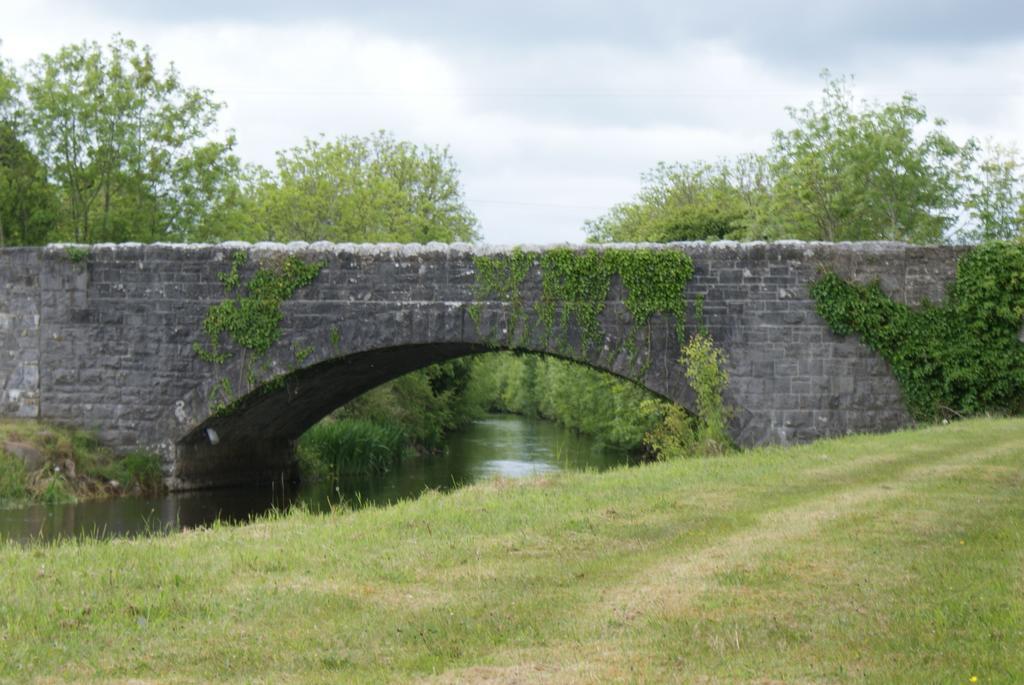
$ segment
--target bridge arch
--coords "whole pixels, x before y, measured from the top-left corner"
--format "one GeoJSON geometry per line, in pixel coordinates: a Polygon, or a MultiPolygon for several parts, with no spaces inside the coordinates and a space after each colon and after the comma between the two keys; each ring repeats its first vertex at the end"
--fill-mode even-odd
{"type": "Polygon", "coordinates": [[[293,468],[293,445],[299,436],[334,410],[370,390],[406,374],[445,361],[497,351],[516,351],[550,356],[582,364],[638,384],[657,395],[693,411],[695,398],[687,385],[677,385],[682,391],[671,397],[663,383],[648,384],[597,355],[595,359],[580,358],[565,351],[520,345],[513,347],[488,343],[455,341],[443,342],[434,341],[390,344],[340,355],[322,348],[310,354],[304,365],[257,383],[227,405],[219,401],[221,379],[231,377],[238,387],[245,387],[246,363],[239,360],[224,369],[225,376],[204,382],[190,393],[192,403],[202,405],[205,397],[208,415],[181,431],[175,442],[175,456],[172,485],[183,487],[216,486],[278,477],[293,468]]]}
{"type": "Polygon", "coordinates": [[[898,243],[690,243],[539,248],[503,248],[466,245],[225,244],[207,245],[128,244],[0,250],[0,415],[32,417],[91,428],[115,450],[149,449],[160,452],[169,484],[181,487],[256,479],[271,462],[244,456],[289,442],[299,429],[361,389],[431,362],[498,348],[516,348],[573,359],[638,382],[659,395],[688,407],[692,396],[679,363],[679,319],[685,307],[684,336],[695,331],[694,306],[703,302],[703,323],[728,358],[730,381],[725,398],[735,411],[730,431],[739,445],[800,442],[828,435],[899,428],[911,422],[901,389],[887,363],[855,336],[837,337],[817,314],[809,289],[825,269],[859,283],[878,281],[888,296],[908,304],[942,300],[965,248],[912,246],[898,243]],[[594,327],[601,334],[584,346],[578,319],[563,325],[557,313],[547,312],[553,335],[541,335],[543,312],[528,311],[522,327],[509,325],[547,292],[539,263],[556,266],[568,252],[585,260],[602,251],[643,254],[686,254],[694,270],[676,301],[659,303],[658,312],[640,326],[636,359],[624,345],[637,323],[631,293],[646,286],[643,271],[611,278],[594,327]],[[240,348],[217,364],[197,354],[209,312],[230,297],[231,271],[240,253],[247,259],[238,274],[246,283],[260,266],[292,258],[321,266],[313,279],[291,290],[280,304],[279,340],[259,355],[240,348]],[[495,259],[517,264],[517,290],[499,287],[481,296],[480,269],[495,259]]]}

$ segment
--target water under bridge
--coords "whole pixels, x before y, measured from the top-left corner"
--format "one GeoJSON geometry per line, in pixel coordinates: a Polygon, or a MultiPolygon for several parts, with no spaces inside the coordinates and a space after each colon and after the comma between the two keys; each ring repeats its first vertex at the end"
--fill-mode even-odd
{"type": "Polygon", "coordinates": [[[856,282],[879,281],[886,294],[907,304],[942,300],[964,248],[914,246],[897,243],[694,243],[513,249],[464,245],[249,244],[52,246],[0,250],[0,415],[37,418],[92,428],[116,450],[143,448],[159,452],[171,487],[219,485],[275,476],[291,467],[293,440],[332,410],[381,383],[430,364],[495,349],[512,348],[570,358],[633,380],[692,411],[694,398],[679,362],[681,338],[704,326],[728,357],[731,432],[738,444],[793,443],[829,435],[895,429],[911,422],[900,388],[886,362],[854,336],[837,338],[815,311],[808,287],[827,269],[856,282]],[[587,332],[578,308],[563,321],[564,302],[537,306],[545,298],[543,256],[554,248],[580,256],[605,251],[687,254],[693,276],[679,286],[684,322],[665,310],[637,325],[626,279],[614,276],[587,332]],[[480,265],[505,262],[526,264],[510,290],[500,274],[482,289],[480,265]],[[277,302],[250,297],[251,292],[279,288],[282,277],[296,277],[277,302]],[[233,330],[222,316],[252,316],[253,331],[233,330]]]}

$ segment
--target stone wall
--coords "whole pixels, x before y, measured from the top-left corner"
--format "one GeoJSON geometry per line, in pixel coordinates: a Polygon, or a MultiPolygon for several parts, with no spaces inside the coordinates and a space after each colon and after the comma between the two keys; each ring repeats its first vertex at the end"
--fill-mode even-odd
{"type": "MultiPolygon", "coordinates": [[[[62,246],[0,250],[0,377],[4,381],[3,416],[30,416],[97,429],[102,439],[119,449],[146,448],[162,453],[170,484],[181,486],[212,485],[273,475],[289,466],[291,440],[336,406],[386,380],[429,363],[484,351],[503,341],[510,314],[508,302],[481,302],[479,326],[468,315],[475,301],[473,260],[478,250],[499,254],[502,249],[461,245],[315,245],[228,244],[212,246],[97,245],[84,254],[62,246]],[[226,297],[219,275],[229,271],[231,255],[240,249],[250,252],[243,280],[260,264],[274,263],[286,253],[326,263],[317,279],[283,305],[282,339],[261,362],[253,380],[253,360],[238,354],[222,366],[201,360],[193,351],[207,309],[226,297]],[[230,415],[215,416],[215,397],[226,382],[241,401],[230,415]],[[284,376],[284,381],[267,386],[261,382],[284,376]]],[[[641,246],[636,249],[684,250],[693,257],[696,272],[685,293],[688,300],[705,297],[704,315],[711,334],[728,355],[731,380],[726,399],[736,408],[731,431],[740,444],[800,442],[827,435],[895,429],[910,422],[898,385],[885,362],[855,338],[837,339],[815,312],[807,289],[824,267],[859,282],[879,280],[887,294],[910,304],[942,299],[963,248],[910,246],[896,243],[724,243],[641,246]]],[[[679,353],[673,322],[656,316],[640,340],[641,359],[635,363],[621,345],[631,323],[621,285],[615,283],[601,320],[607,338],[581,361],[629,378],[649,364],[639,381],[658,394],[691,408],[693,398],[677,360],[679,353]]],[[[536,335],[520,347],[558,355],[564,353],[536,335]]],[[[523,285],[528,295],[541,289],[536,269],[523,285]]]]}
{"type": "Polygon", "coordinates": [[[4,384],[0,415],[29,418],[39,416],[40,326],[40,250],[21,248],[0,251],[0,378],[4,384]]]}

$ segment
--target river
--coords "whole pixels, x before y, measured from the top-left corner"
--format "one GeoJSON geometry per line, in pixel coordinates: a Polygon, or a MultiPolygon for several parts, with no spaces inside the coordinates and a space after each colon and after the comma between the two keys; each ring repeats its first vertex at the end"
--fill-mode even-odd
{"type": "Polygon", "coordinates": [[[350,478],[335,486],[315,483],[296,486],[274,483],[234,488],[169,494],[153,497],[125,497],[87,501],[63,505],[37,505],[0,510],[0,538],[28,541],[84,536],[103,537],[160,533],[208,525],[217,520],[240,523],[278,509],[301,505],[318,512],[340,505],[357,507],[369,504],[385,504],[417,496],[428,489],[445,491],[485,479],[497,477],[515,478],[565,470],[602,470],[631,462],[627,453],[547,421],[500,414],[479,420],[449,436],[444,454],[407,460],[385,474],[350,478]]]}

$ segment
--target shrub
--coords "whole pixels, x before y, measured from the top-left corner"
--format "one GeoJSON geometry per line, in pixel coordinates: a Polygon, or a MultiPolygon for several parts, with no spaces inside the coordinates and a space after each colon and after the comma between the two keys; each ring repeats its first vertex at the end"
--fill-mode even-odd
{"type": "Polygon", "coordinates": [[[723,393],[728,383],[728,374],[725,367],[726,358],[707,332],[700,331],[683,347],[680,362],[685,366],[686,374],[697,400],[697,415],[691,415],[676,405],[658,400],[647,400],[641,404],[641,409],[658,416],[660,420],[644,437],[644,444],[661,459],[720,454],[731,447],[727,427],[730,411],[724,400],[723,393]]]}
{"type": "Polygon", "coordinates": [[[656,425],[644,435],[643,443],[658,459],[665,460],[698,455],[697,438],[694,428],[694,420],[686,411],[677,405],[659,400],[646,400],[641,405],[641,409],[661,418],[656,425]]]}
{"type": "Polygon", "coordinates": [[[725,368],[725,355],[706,332],[700,332],[693,336],[683,350],[680,362],[685,365],[687,378],[696,395],[697,403],[697,426],[696,435],[699,449],[706,454],[716,454],[725,451],[730,445],[727,427],[730,412],[724,401],[723,393],[728,383],[728,374],[725,368]]]}

